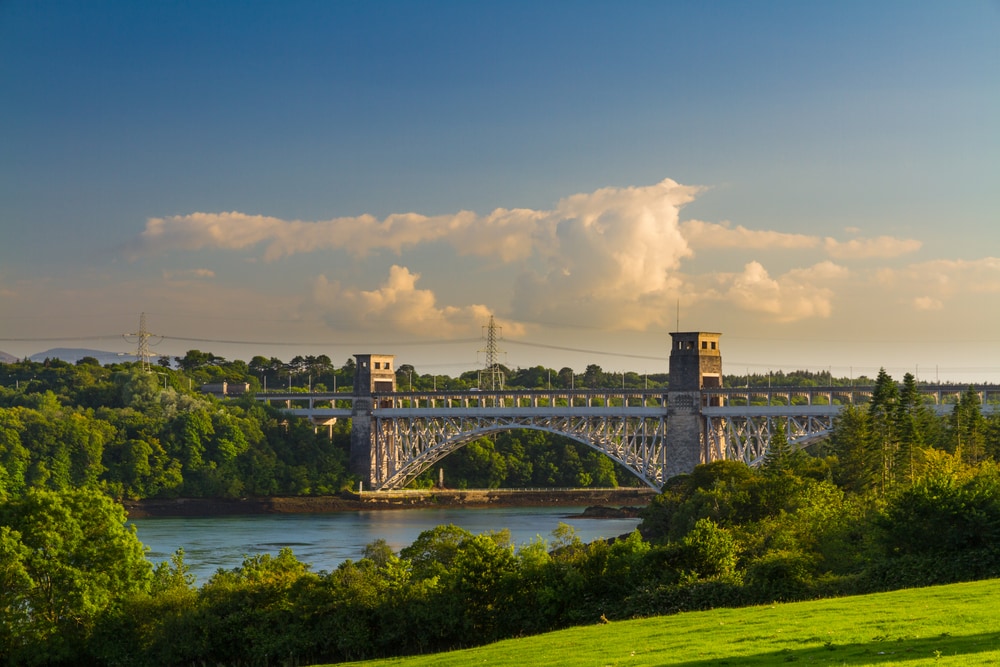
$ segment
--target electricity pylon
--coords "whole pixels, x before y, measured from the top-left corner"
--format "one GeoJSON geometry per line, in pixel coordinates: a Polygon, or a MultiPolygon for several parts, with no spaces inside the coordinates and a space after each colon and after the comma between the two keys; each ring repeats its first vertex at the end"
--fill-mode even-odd
{"type": "Polygon", "coordinates": [[[162,337],[149,332],[146,327],[146,317],[144,312],[140,314],[140,320],[139,331],[127,334],[123,334],[123,338],[128,342],[137,344],[136,357],[141,363],[142,370],[147,373],[151,372],[150,358],[151,354],[149,348],[162,342],[162,337]],[[150,344],[150,339],[155,337],[159,339],[150,344]]]}
{"type": "Polygon", "coordinates": [[[486,348],[478,351],[486,354],[486,364],[484,370],[480,372],[480,389],[494,390],[503,390],[504,378],[498,359],[501,352],[498,348],[497,342],[502,337],[500,328],[496,324],[492,314],[488,325],[484,326],[484,337],[487,341],[486,348]]]}

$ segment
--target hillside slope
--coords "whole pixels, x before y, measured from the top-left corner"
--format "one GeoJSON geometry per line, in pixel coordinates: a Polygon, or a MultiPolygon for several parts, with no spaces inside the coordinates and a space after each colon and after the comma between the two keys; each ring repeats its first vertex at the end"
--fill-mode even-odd
{"type": "Polygon", "coordinates": [[[614,666],[679,665],[693,667],[720,665],[768,666],[787,663],[842,665],[1000,665],[1000,614],[996,613],[1000,595],[1000,579],[853,597],[738,609],[724,609],[575,628],[451,653],[348,664],[355,665],[392,665],[401,667],[534,664],[574,666],[614,666]]]}

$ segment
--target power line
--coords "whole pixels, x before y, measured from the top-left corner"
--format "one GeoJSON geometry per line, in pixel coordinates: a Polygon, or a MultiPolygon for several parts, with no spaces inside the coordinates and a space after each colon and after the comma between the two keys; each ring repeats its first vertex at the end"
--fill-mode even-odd
{"type": "Polygon", "coordinates": [[[314,341],[310,342],[266,341],[219,339],[163,335],[161,338],[168,340],[189,342],[269,346],[309,346],[313,347],[328,346],[340,347],[349,346],[386,346],[399,347],[467,344],[479,341],[479,338],[456,339],[445,341],[414,341],[410,340],[404,341],[395,341],[377,342],[369,340],[365,341],[314,341]]]}

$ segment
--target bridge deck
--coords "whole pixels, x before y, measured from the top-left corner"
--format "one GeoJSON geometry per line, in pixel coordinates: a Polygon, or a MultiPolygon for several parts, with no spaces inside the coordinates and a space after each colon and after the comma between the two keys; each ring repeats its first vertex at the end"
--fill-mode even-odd
{"type": "MultiPolygon", "coordinates": [[[[491,416],[516,414],[526,416],[560,415],[597,416],[626,412],[631,416],[653,416],[663,414],[668,407],[668,394],[664,389],[611,389],[464,391],[398,392],[373,394],[362,398],[374,400],[374,410],[382,415],[413,418],[443,415],[491,416]]],[[[716,417],[756,415],[782,416],[833,415],[846,405],[867,405],[875,388],[871,386],[776,387],[715,388],[702,390],[702,414],[716,417]]],[[[317,418],[346,418],[351,416],[356,396],[341,392],[270,392],[257,394],[257,401],[281,402],[288,413],[317,418]]],[[[926,402],[940,414],[950,411],[970,387],[927,385],[917,387],[926,402]]],[[[978,395],[985,412],[994,412],[1000,404],[1000,385],[980,385],[971,387],[978,395]]]]}

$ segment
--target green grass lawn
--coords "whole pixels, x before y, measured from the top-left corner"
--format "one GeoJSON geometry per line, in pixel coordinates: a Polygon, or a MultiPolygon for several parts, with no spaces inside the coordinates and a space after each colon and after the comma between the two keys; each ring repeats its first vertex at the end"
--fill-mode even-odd
{"type": "Polygon", "coordinates": [[[872,595],[738,609],[726,609],[580,627],[456,652],[349,664],[356,665],[446,666],[485,665],[540,665],[621,666],[672,665],[703,667],[722,665],[777,665],[788,663],[839,665],[1000,665],[1000,579],[872,595]]]}

